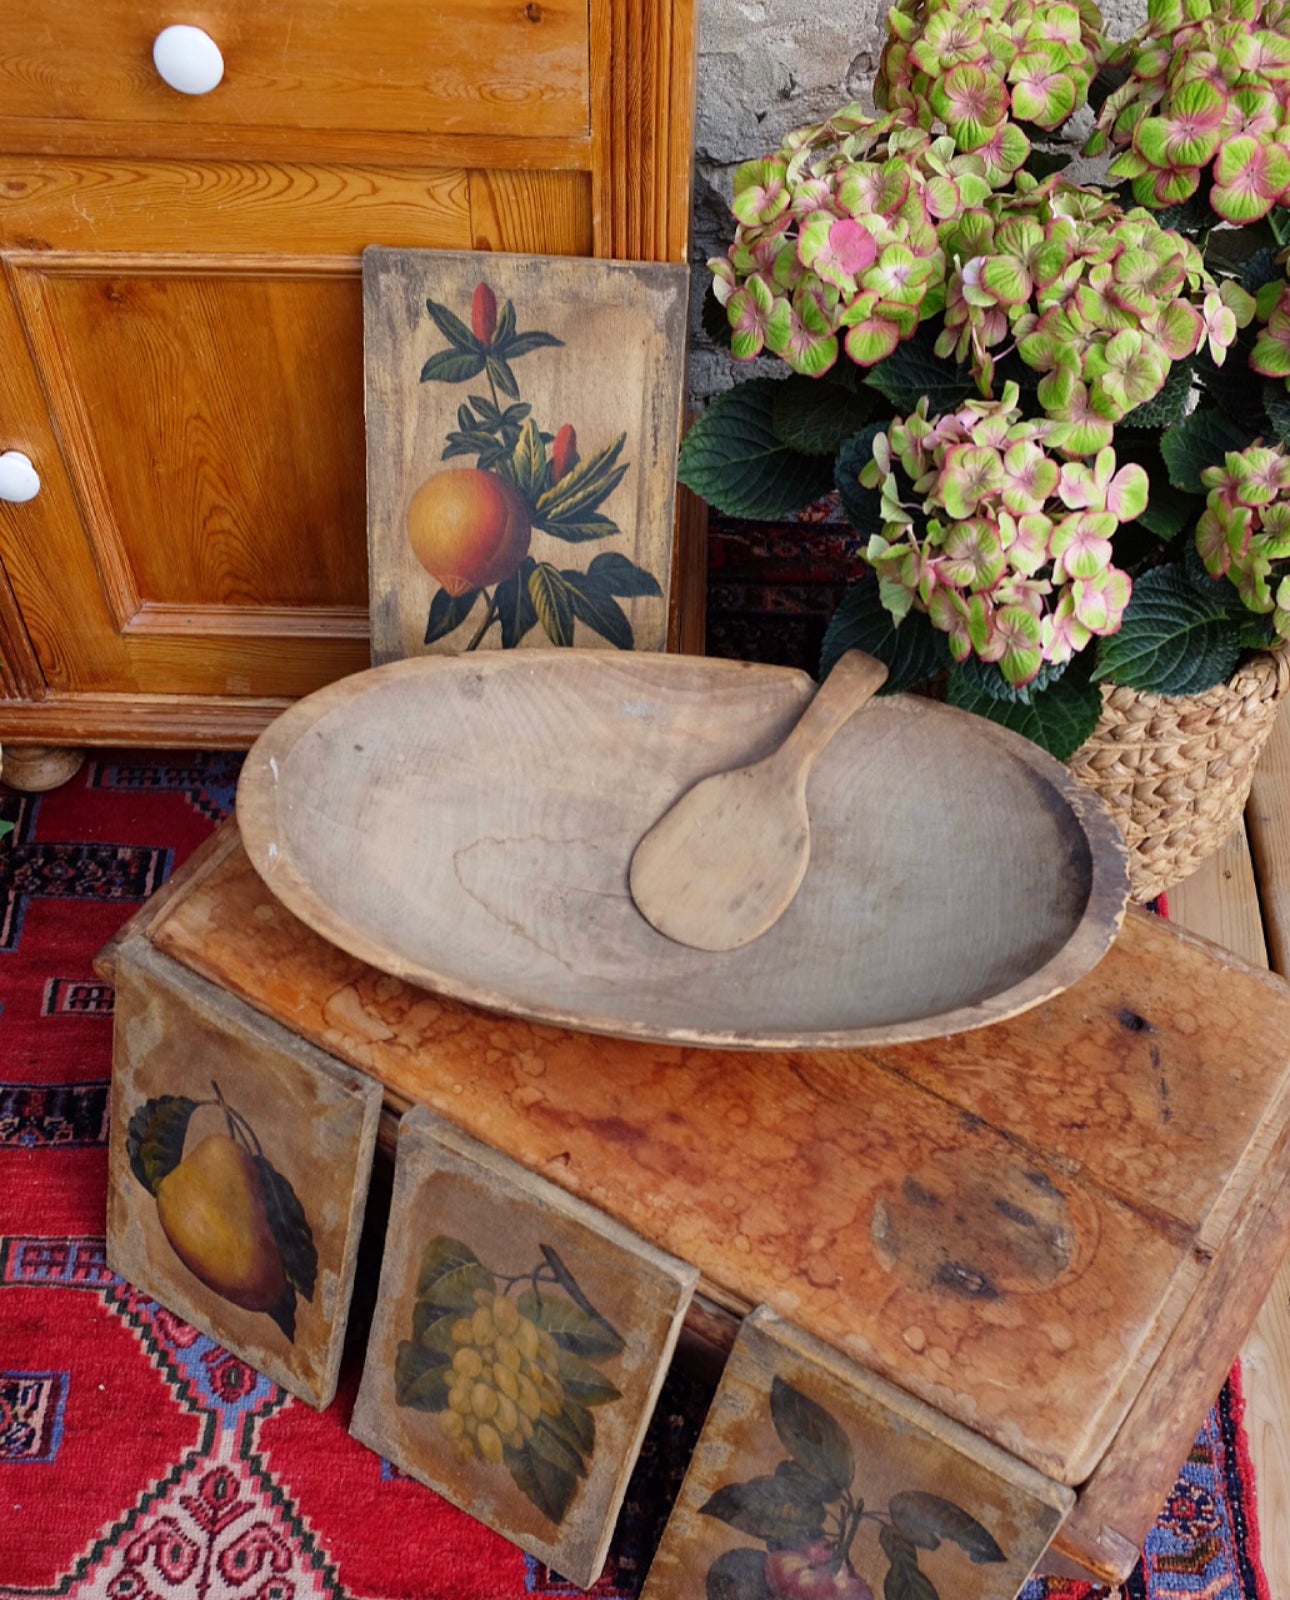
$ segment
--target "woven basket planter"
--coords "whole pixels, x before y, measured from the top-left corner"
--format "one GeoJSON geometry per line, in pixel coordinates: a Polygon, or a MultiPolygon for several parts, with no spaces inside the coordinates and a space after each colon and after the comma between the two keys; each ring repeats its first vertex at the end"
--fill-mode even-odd
{"type": "Polygon", "coordinates": [[[1259,755],[1272,728],[1279,703],[1290,688],[1290,649],[1283,647],[1256,655],[1223,684],[1194,696],[1169,696],[1104,685],[1102,715],[1093,735],[1067,762],[1077,779],[1099,793],[1113,812],[1128,842],[1133,900],[1144,904],[1185,878],[1221,847],[1244,809],[1259,755]]]}

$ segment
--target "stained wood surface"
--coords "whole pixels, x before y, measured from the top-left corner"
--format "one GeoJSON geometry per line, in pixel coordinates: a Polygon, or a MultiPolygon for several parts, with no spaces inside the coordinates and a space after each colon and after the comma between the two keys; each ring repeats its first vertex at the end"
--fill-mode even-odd
{"type": "Polygon", "coordinates": [[[311,1405],[326,1407],[335,1394],[380,1108],[380,1092],[370,1079],[245,1008],[132,933],[116,951],[112,977],[116,986],[107,1226],[108,1259],[114,1270],[311,1405]],[[166,1097],[181,1097],[191,1103],[157,1183],[144,1184],[158,1161],[161,1122],[174,1126],[166,1097]],[[286,1219],[293,1256],[281,1228],[265,1226],[265,1211],[286,1219]],[[236,1201],[248,1186],[260,1194],[258,1227],[254,1200],[236,1201]],[[131,1137],[136,1128],[144,1150],[132,1154],[131,1137]],[[294,1210],[282,1201],[283,1184],[294,1198],[294,1210]],[[270,1181],[278,1186],[276,1200],[264,1198],[270,1181]]]}
{"type": "Polygon", "coordinates": [[[634,1465],[668,1366],[698,1273],[419,1106],[403,1118],[378,1298],[350,1430],[355,1437],[585,1589],[599,1577],[634,1465]],[[525,1378],[494,1380],[494,1362],[525,1378]],[[471,1397],[460,1411],[451,1404],[452,1387],[471,1397]],[[468,1336],[454,1325],[466,1316],[475,1320],[468,1336]],[[456,1376],[477,1378],[478,1393],[456,1376]],[[453,1435],[444,1432],[456,1409],[453,1435]]]}
{"type": "MultiPolygon", "coordinates": [[[[675,266],[495,254],[483,263],[476,254],[370,249],[364,253],[364,358],[367,435],[367,519],[374,664],[439,651],[500,648],[505,635],[500,613],[503,580],[515,577],[522,556],[544,565],[556,583],[560,572],[586,574],[599,557],[633,563],[639,575],[613,584],[604,596],[623,618],[627,643],[639,650],[661,649],[666,643],[675,516],[676,467],[684,384],[688,270],[675,266]],[[612,464],[624,471],[607,498],[589,501],[575,542],[543,530],[537,510],[543,490],[557,487],[540,442],[543,466],[524,497],[532,536],[505,572],[478,577],[478,599],[452,630],[428,636],[432,606],[474,585],[463,576],[456,591],[443,568],[424,567],[410,539],[410,509],[425,486],[448,482],[447,473],[490,464],[476,452],[450,457],[472,395],[482,393],[496,405],[520,401],[530,407],[529,424],[553,440],[564,426],[574,428],[577,455],[587,464],[619,443],[612,464]],[[510,379],[517,392],[499,394],[490,371],[460,380],[422,379],[428,361],[454,348],[426,310],[432,300],[469,329],[474,295],[481,281],[494,294],[498,318],[511,317],[514,329],[555,341],[516,356],[510,379]]],[[[520,648],[557,643],[604,648],[624,647],[624,638],[593,629],[565,600],[564,638],[547,634],[542,602],[532,601],[520,648]]],[[[460,511],[463,570],[479,571],[492,541],[485,507],[470,532],[460,511]]],[[[507,460],[529,461],[520,436],[507,460]]],[[[526,599],[533,584],[521,573],[526,599]]]]}
{"type": "MultiPolygon", "coordinates": [[[[678,1498],[648,1573],[642,1600],[691,1600],[697,1592],[720,1593],[723,1574],[761,1575],[766,1592],[784,1592],[769,1579],[775,1565],[826,1592],[856,1593],[855,1577],[874,1593],[922,1595],[929,1600],[1013,1600],[1075,1497],[871,1374],[843,1360],[800,1328],[760,1308],[745,1320],[721,1379],[678,1498]],[[802,1545],[816,1546],[818,1573],[800,1573],[802,1545]],[[793,1496],[793,1485],[805,1480],[824,1503],[793,1496]],[[773,1499],[754,1479],[779,1489],[773,1499]]],[[[752,1582],[731,1592],[758,1592],[752,1582]]]]}
{"type": "Polygon", "coordinates": [[[431,8],[409,6],[406,0],[372,0],[358,11],[344,0],[311,0],[306,14],[289,6],[265,9],[247,0],[213,0],[199,12],[200,24],[223,50],[225,70],[222,82],[207,95],[187,97],[164,84],[151,61],[152,39],[168,19],[127,0],[101,0],[90,9],[49,0],[3,0],[0,27],[11,44],[0,67],[0,103],[4,118],[163,124],[180,133],[193,125],[284,126],[299,130],[419,131],[428,125],[453,132],[585,137],[589,129],[588,12],[585,0],[548,0],[527,9],[504,0],[448,0],[431,8]]]}
{"type": "Polygon", "coordinates": [[[888,675],[885,665],[859,651],[849,651],[838,661],[780,747],[754,764],[714,774],[689,789],[644,835],[630,857],[629,884],[633,901],[652,926],[669,938],[700,951],[737,950],[765,933],[781,916],[799,890],[810,860],[811,822],[806,800],[807,779],[817,756],[843,724],[872,698],[888,675]]]}
{"type": "Polygon", "coordinates": [[[242,770],[237,810],[249,853],[279,897],[327,938],[395,975],[499,1011],[606,1033],[741,1048],[817,1047],[930,1037],[1011,1015],[1057,992],[1097,962],[1115,935],[1126,897],[1122,839],[1102,806],[1035,746],[985,721],[910,695],[877,699],[842,729],[815,763],[811,778],[812,868],[791,907],[766,935],[736,953],[696,952],[662,937],[636,912],[627,888],[628,863],[640,837],[696,780],[764,756],[782,742],[813,690],[806,674],[743,663],[601,651],[509,651],[393,663],[335,685],[293,708],[259,742],[242,770]],[[916,828],[889,825],[893,770],[916,828]],[[956,871],[948,873],[928,837],[956,840],[956,871]]]}
{"type": "Polygon", "coordinates": [[[376,971],[305,928],[268,891],[231,834],[224,854],[150,931],[159,948],[383,1083],[389,1109],[420,1103],[699,1268],[705,1295],[739,1312],[765,1301],[863,1364],[1060,1481],[1081,1483],[1104,1454],[1189,1302],[1205,1285],[1209,1256],[1265,1166],[1284,1107],[1290,1002],[1285,986],[1144,913],[1131,912],[1112,951],[1084,980],[1041,1009],[957,1039],[894,1050],[742,1054],[610,1041],[477,1012],[376,971]],[[1007,1087],[995,1097],[981,1094],[995,1062],[1007,1087]],[[926,1063],[923,1084],[909,1076],[917,1059],[926,1063]]]}

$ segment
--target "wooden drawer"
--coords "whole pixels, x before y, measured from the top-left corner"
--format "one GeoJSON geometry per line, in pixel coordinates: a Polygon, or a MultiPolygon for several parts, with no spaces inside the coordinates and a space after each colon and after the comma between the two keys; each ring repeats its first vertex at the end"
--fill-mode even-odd
{"type": "Polygon", "coordinates": [[[336,133],[446,135],[586,138],[590,124],[587,0],[452,0],[431,6],[416,0],[370,0],[360,8],[341,0],[305,0],[267,8],[254,0],[219,0],[196,6],[147,8],[134,0],[99,0],[93,7],[60,0],[0,0],[0,142],[19,123],[58,121],[47,149],[76,148],[77,127],[108,124],[201,129],[225,127],[243,147],[254,147],[254,129],[336,133]],[[184,95],[165,85],[152,62],[152,43],[163,27],[177,22],[200,27],[214,39],[224,56],[224,80],[206,95],[184,95]]]}

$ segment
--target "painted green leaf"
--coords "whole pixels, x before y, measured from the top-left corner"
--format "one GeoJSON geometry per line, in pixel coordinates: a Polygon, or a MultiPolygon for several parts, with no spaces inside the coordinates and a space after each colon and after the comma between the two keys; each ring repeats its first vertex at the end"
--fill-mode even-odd
{"type": "Polygon", "coordinates": [[[606,1359],[620,1354],[624,1347],[624,1342],[616,1330],[596,1311],[589,1311],[560,1295],[547,1292],[540,1296],[532,1289],[526,1289],[516,1304],[521,1313],[550,1334],[559,1347],[587,1359],[606,1359]]]}
{"type": "Polygon", "coordinates": [[[564,341],[555,336],[545,332],[531,331],[503,339],[499,338],[494,340],[493,349],[509,362],[540,348],[563,347],[564,341]]]}
{"type": "Polygon", "coordinates": [[[595,1421],[591,1411],[583,1404],[566,1396],[565,1403],[555,1415],[543,1414],[541,1426],[564,1444],[578,1463],[576,1470],[579,1476],[586,1476],[585,1461],[593,1454],[595,1443],[595,1421]]]}
{"type": "Polygon", "coordinates": [[[560,1347],[558,1354],[558,1375],[567,1397],[585,1406],[595,1406],[608,1403],[621,1397],[621,1391],[605,1377],[599,1369],[568,1348],[560,1347]]]}
{"type": "Polygon", "coordinates": [[[437,352],[424,363],[419,381],[465,382],[473,378],[485,369],[486,359],[482,353],[468,353],[455,350],[437,352]]]}
{"type": "Polygon", "coordinates": [[[661,597],[662,589],[653,574],[636,564],[620,553],[611,551],[599,554],[592,561],[585,575],[586,579],[598,585],[606,593],[623,598],[650,596],[661,597]]]}
{"type": "Polygon", "coordinates": [[[778,1437],[791,1455],[807,1473],[829,1485],[839,1494],[850,1486],[855,1470],[854,1454],[848,1436],[827,1409],[777,1375],[773,1378],[770,1401],[772,1418],[778,1437]]]}
{"type": "Polygon", "coordinates": [[[700,1508],[701,1513],[769,1543],[808,1543],[822,1533],[825,1517],[825,1500],[803,1496],[798,1485],[776,1476],[763,1476],[744,1482],[725,1485],[716,1490],[700,1508]]]}
{"type": "Polygon", "coordinates": [[[612,443],[579,462],[556,483],[537,498],[534,509],[534,521],[550,531],[557,531],[564,525],[578,520],[599,506],[623,478],[630,464],[617,461],[627,438],[624,432],[612,443]]]}
{"type": "Polygon", "coordinates": [[[904,1551],[890,1558],[891,1564],[884,1580],[883,1592],[885,1600],[941,1600],[938,1592],[928,1577],[918,1568],[916,1552],[904,1551]]]}
{"type": "Polygon", "coordinates": [[[620,536],[622,531],[616,522],[599,512],[589,512],[574,520],[546,521],[535,518],[533,524],[552,536],[568,543],[581,544],[620,536]]]}
{"type": "Polygon", "coordinates": [[[307,1301],[313,1298],[317,1271],[317,1251],[306,1214],[289,1180],[260,1153],[252,1157],[259,1177],[269,1225],[279,1249],[288,1281],[307,1301]]]}
{"type": "Polygon", "coordinates": [[[536,564],[532,556],[526,556],[517,572],[497,586],[494,596],[494,604],[501,626],[503,648],[514,648],[537,623],[538,619],[529,589],[529,579],[536,564]]]}
{"type": "Polygon", "coordinates": [[[616,600],[580,571],[565,569],[561,574],[571,601],[575,617],[619,650],[631,650],[634,646],[634,635],[629,619],[616,600]]]}
{"type": "Polygon", "coordinates": [[[820,381],[793,375],[777,386],[772,414],[772,427],[782,441],[793,449],[812,456],[833,456],[843,441],[857,431],[873,414],[875,402],[872,392],[863,388],[850,389],[838,383],[820,381]]]}
{"type": "Polygon", "coordinates": [[[973,1564],[1001,1563],[1007,1559],[1005,1553],[983,1525],[955,1503],[925,1491],[903,1491],[892,1496],[888,1509],[894,1526],[919,1548],[935,1550],[943,1539],[949,1540],[965,1552],[973,1564]]]}
{"type": "Polygon", "coordinates": [[[132,1114],[127,1130],[126,1149],[131,1169],[138,1181],[154,1196],[162,1180],[180,1163],[190,1118],[198,1103],[188,1097],[165,1095],[148,1100],[132,1114]]]}
{"type": "Polygon", "coordinates": [[[507,362],[493,353],[486,358],[486,370],[496,388],[511,399],[515,400],[519,398],[518,384],[507,362]]]}
{"type": "Polygon", "coordinates": [[[530,416],[521,428],[512,454],[511,475],[517,488],[526,501],[533,501],[546,475],[546,450],[535,420],[530,416]]]}
{"type": "Polygon", "coordinates": [[[783,442],[774,426],[776,380],[754,378],[713,399],[688,432],[681,447],[677,478],[711,505],[731,516],[775,518],[803,509],[832,488],[833,464],[830,458],[804,454],[783,442]]]}
{"type": "Polygon", "coordinates": [[[992,720],[1031,740],[1059,760],[1068,759],[1092,734],[1101,712],[1101,694],[1085,673],[1069,670],[1043,692],[1031,692],[1029,699],[1000,700],[978,688],[969,675],[956,670],[950,673],[947,696],[949,704],[992,720]]]}
{"type": "Polygon", "coordinates": [[[441,1235],[431,1239],[423,1249],[416,1288],[417,1298],[432,1304],[441,1310],[472,1314],[476,1307],[475,1290],[495,1291],[495,1275],[480,1263],[472,1249],[461,1241],[441,1235]]]}
{"type": "Polygon", "coordinates": [[[723,1552],[708,1568],[705,1585],[705,1600],[773,1600],[773,1593],[766,1576],[766,1552],[748,1547],[743,1547],[723,1552]]]}
{"type": "MultiPolygon", "coordinates": [[[[516,1486],[553,1523],[559,1524],[563,1519],[578,1487],[578,1475],[560,1461],[554,1460],[543,1442],[550,1437],[544,1430],[535,1430],[533,1438],[519,1450],[506,1449],[503,1460],[516,1486]]],[[[563,1461],[568,1459],[568,1451],[562,1451],[563,1461]]]]}
{"type": "Polygon", "coordinates": [[[1178,569],[1167,565],[1144,574],[1136,582],[1119,631],[1100,643],[1097,678],[1139,689],[1168,694],[1195,694],[1224,681],[1234,670],[1241,651],[1240,626],[1220,600],[1202,592],[1178,569]]]}
{"type": "Polygon", "coordinates": [[[568,647],[573,645],[575,616],[572,597],[561,573],[547,562],[536,563],[529,577],[529,592],[538,618],[552,643],[561,647],[568,647]]]}
{"type": "Polygon", "coordinates": [[[845,650],[858,649],[885,663],[889,674],[878,694],[897,693],[927,682],[950,663],[944,635],[934,628],[925,613],[910,611],[898,625],[881,601],[877,577],[869,572],[847,590],[826,629],[821,649],[820,676],[825,678],[845,650]]]}
{"type": "Polygon", "coordinates": [[[459,596],[451,596],[446,589],[439,588],[431,601],[424,641],[427,646],[455,631],[466,619],[475,605],[481,591],[475,588],[459,596]]]}
{"type": "Polygon", "coordinates": [[[1195,412],[1170,426],[1161,437],[1160,448],[1173,486],[1192,493],[1205,492],[1199,475],[1204,468],[1221,464],[1227,452],[1245,449],[1252,441],[1251,434],[1231,419],[1213,410],[1206,409],[1195,412]]]}
{"type": "Polygon", "coordinates": [[[460,1315],[456,1309],[445,1308],[431,1301],[417,1300],[413,1306],[412,1328],[414,1340],[428,1351],[436,1352],[446,1360],[450,1360],[456,1348],[452,1335],[452,1330],[460,1315]]]}
{"type": "Polygon", "coordinates": [[[457,350],[474,354],[482,353],[484,347],[470,328],[447,307],[428,298],[426,302],[427,311],[440,331],[457,350]]]}
{"type": "Polygon", "coordinates": [[[426,1348],[417,1342],[404,1340],[398,1343],[395,1362],[395,1398],[398,1405],[428,1412],[438,1412],[446,1409],[448,1398],[450,1363],[437,1352],[426,1348]]]}

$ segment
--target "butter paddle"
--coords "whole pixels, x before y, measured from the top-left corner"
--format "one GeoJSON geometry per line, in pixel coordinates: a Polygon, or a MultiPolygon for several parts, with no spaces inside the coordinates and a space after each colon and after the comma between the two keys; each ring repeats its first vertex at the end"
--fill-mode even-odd
{"type": "Polygon", "coordinates": [[[683,945],[712,952],[738,949],[764,934],[790,905],[805,876],[810,856],[810,822],[806,802],[807,777],[815,758],[850,717],[869,700],[887,678],[886,666],[859,651],[842,655],[778,750],[752,764],[709,776],[682,795],[637,843],[630,865],[629,885],[636,907],[658,932],[683,945]]]}

